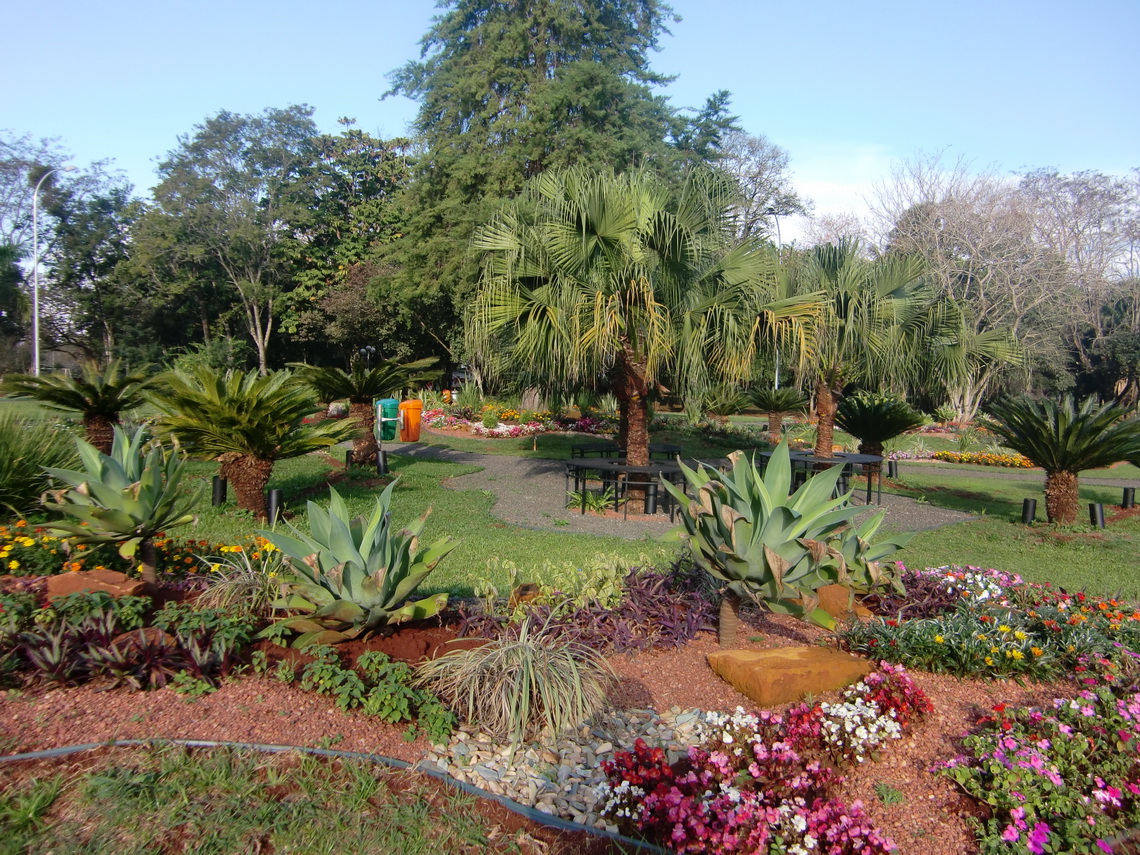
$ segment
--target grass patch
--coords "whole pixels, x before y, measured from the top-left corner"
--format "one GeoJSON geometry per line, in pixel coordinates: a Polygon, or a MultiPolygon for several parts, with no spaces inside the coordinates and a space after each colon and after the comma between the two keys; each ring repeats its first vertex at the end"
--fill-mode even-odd
{"type": "MultiPolygon", "coordinates": [[[[1029,527],[1020,524],[1023,498],[1038,498],[1038,517],[1044,517],[1043,476],[1040,470],[1001,470],[1000,477],[987,477],[973,469],[951,465],[935,467],[900,466],[901,484],[890,491],[920,499],[941,507],[982,515],[984,519],[953,525],[917,534],[902,554],[902,561],[913,567],[939,566],[950,563],[1000,569],[1018,574],[1033,582],[1050,582],[1072,591],[1086,591],[1101,595],[1140,598],[1140,580],[1132,570],[1140,564],[1140,517],[1124,518],[1099,531],[1084,522],[1068,527],[1051,526],[1041,522],[1029,527]]],[[[1082,513],[1089,502],[1103,503],[1107,509],[1121,501],[1121,488],[1100,483],[1106,479],[1131,479],[1140,474],[1133,465],[1086,473],[1079,478],[1082,513]]]]}
{"type": "Polygon", "coordinates": [[[65,853],[114,852],[124,855],[171,851],[222,853],[269,851],[281,852],[332,853],[345,851],[425,853],[516,852],[514,841],[477,810],[474,798],[451,791],[418,774],[394,771],[366,762],[333,760],[296,754],[270,756],[226,750],[195,750],[167,747],[145,750],[115,751],[96,760],[93,768],[65,780],[23,781],[6,787],[0,798],[0,851],[65,853]]]}

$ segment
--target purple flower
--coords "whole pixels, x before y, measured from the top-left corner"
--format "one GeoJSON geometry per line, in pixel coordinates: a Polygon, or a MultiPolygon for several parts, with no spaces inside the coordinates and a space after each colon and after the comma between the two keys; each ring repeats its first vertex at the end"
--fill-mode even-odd
{"type": "Polygon", "coordinates": [[[1034,826],[1029,835],[1027,845],[1030,851],[1036,855],[1043,855],[1044,851],[1044,845],[1048,839],[1050,831],[1050,827],[1045,822],[1038,822],[1034,826]]]}

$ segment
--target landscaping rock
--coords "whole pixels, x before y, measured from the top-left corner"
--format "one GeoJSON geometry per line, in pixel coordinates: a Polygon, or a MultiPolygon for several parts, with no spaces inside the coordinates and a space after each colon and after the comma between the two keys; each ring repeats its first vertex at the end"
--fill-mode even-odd
{"type": "Polygon", "coordinates": [[[868,618],[873,615],[865,606],[853,601],[851,588],[840,584],[831,584],[818,589],[816,593],[820,598],[819,607],[833,617],[840,620],[853,616],[857,618],[868,618]]]}
{"type": "Polygon", "coordinates": [[[138,596],[143,594],[146,584],[140,580],[132,579],[123,573],[106,569],[96,569],[88,571],[77,571],[55,575],[48,578],[47,587],[48,601],[82,592],[103,591],[113,597],[138,596]]]}
{"type": "Polygon", "coordinates": [[[161,646],[173,648],[177,646],[177,642],[175,638],[156,627],[151,626],[123,633],[111,640],[112,646],[116,647],[125,652],[137,652],[146,646],[161,646]]]}
{"type": "Polygon", "coordinates": [[[870,661],[849,654],[820,647],[792,647],[767,650],[722,650],[708,653],[707,660],[712,670],[738,690],[762,706],[768,707],[796,701],[804,696],[841,688],[855,682],[873,670],[870,661]]]}

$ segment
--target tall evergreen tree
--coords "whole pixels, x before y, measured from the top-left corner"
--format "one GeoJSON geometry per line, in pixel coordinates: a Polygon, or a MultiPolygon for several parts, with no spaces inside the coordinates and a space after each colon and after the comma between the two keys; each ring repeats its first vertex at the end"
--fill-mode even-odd
{"type": "Polygon", "coordinates": [[[669,80],[649,69],[648,57],[674,16],[669,6],[657,0],[449,0],[422,41],[422,56],[393,73],[391,94],[402,94],[421,102],[415,126],[421,157],[408,198],[408,232],[389,258],[400,270],[388,299],[405,305],[409,323],[430,325],[432,336],[458,341],[457,324],[478,280],[478,263],[468,247],[477,226],[488,221],[501,202],[520,193],[527,179],[548,169],[585,164],[619,170],[644,163],[666,172],[687,159],[708,157],[731,120],[727,115],[727,93],[718,93],[692,121],[685,118],[649,88],[669,80]]]}

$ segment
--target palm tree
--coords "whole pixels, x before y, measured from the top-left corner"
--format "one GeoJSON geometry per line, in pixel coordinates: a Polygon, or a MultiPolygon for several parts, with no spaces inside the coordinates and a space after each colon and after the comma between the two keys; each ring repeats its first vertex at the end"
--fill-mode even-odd
{"type": "Polygon", "coordinates": [[[378,450],[375,434],[375,413],[372,403],[373,399],[386,397],[396,393],[410,383],[431,379],[435,374],[433,370],[438,360],[431,357],[407,363],[384,361],[374,367],[367,367],[363,359],[356,357],[351,362],[349,372],[329,367],[298,366],[298,378],[313,387],[320,401],[349,400],[349,414],[361,428],[354,441],[353,459],[357,464],[370,465],[376,463],[378,450]]]}
{"type": "Polygon", "coordinates": [[[310,386],[288,372],[276,372],[265,376],[238,371],[222,374],[204,366],[190,373],[176,371],[164,376],[164,385],[151,391],[150,398],[164,414],[161,427],[180,441],[188,452],[217,458],[221,464],[220,475],[233,484],[239,507],[252,511],[260,519],[266,518],[266,488],[275,462],[327,448],[353,436],[358,429],[354,422],[328,421],[306,424],[304,419],[316,411],[310,386]]]}
{"type": "Polygon", "coordinates": [[[0,386],[1,390],[15,397],[34,399],[50,409],[81,414],[87,442],[104,454],[111,454],[114,435],[114,427],[120,423],[120,414],[125,410],[136,408],[144,402],[144,393],[152,381],[142,372],[125,373],[120,360],[112,360],[104,369],[92,360],[85,363],[78,378],[60,374],[10,377],[0,386]]]}
{"type": "Polygon", "coordinates": [[[767,415],[768,421],[768,438],[771,445],[778,445],[782,437],[784,415],[804,412],[809,404],[807,397],[798,389],[794,387],[782,388],[759,388],[752,390],[749,397],[754,406],[767,415]]]}
{"type": "Polygon", "coordinates": [[[648,463],[648,400],[662,376],[671,376],[684,392],[710,388],[714,377],[737,381],[747,376],[762,340],[800,337],[814,309],[811,295],[773,300],[776,260],[755,240],[733,243],[728,225],[732,196],[727,180],[707,170],[694,170],[676,191],[647,171],[626,173],[574,170],[543,173],[532,180],[525,194],[480,231],[474,245],[484,253],[484,268],[469,327],[469,349],[491,372],[521,376],[554,391],[603,378],[619,402],[620,440],[632,465],[648,463]]]}
{"type": "Polygon", "coordinates": [[[897,380],[918,370],[920,347],[931,327],[939,297],[923,282],[923,262],[918,258],[895,255],[872,262],[863,256],[858,242],[844,239],[838,243],[815,247],[804,270],[799,271],[800,289],[823,292],[822,311],[814,332],[814,348],[806,355],[807,373],[813,378],[818,425],[815,455],[822,458],[831,457],[836,413],[843,387],[853,381],[876,387],[890,374],[897,380]]]}
{"type": "MultiPolygon", "coordinates": [[[[844,399],[837,408],[836,422],[839,427],[859,439],[858,453],[883,457],[885,443],[907,431],[921,426],[927,422],[926,417],[897,396],[870,392],[862,392],[844,399]]],[[[880,463],[867,467],[868,478],[880,469],[880,463]]]]}
{"type": "Polygon", "coordinates": [[[1108,466],[1120,461],[1140,459],[1140,420],[1129,417],[1133,411],[1114,402],[1099,406],[1094,395],[1086,399],[1078,407],[1071,395],[1066,395],[1060,403],[1048,400],[1039,403],[1026,397],[998,401],[989,407],[989,418],[982,423],[1001,437],[1004,445],[1028,458],[1031,462],[1045,470],[1045,495],[1048,521],[1070,524],[1076,520],[1079,496],[1078,473],[1083,470],[1108,466]]]}

